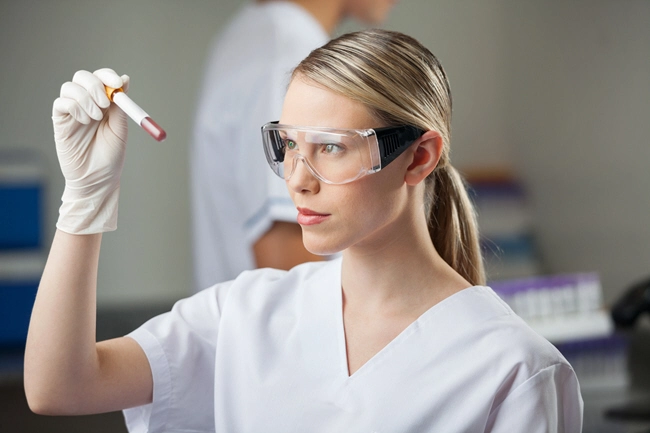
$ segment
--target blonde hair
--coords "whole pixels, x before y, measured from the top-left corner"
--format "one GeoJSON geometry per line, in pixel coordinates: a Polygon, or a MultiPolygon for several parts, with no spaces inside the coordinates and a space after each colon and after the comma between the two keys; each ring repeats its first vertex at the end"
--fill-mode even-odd
{"type": "Polygon", "coordinates": [[[428,217],[429,231],[434,246],[445,261],[472,284],[485,284],[485,275],[474,208],[467,194],[463,179],[450,163],[449,148],[451,129],[452,99],[447,77],[439,61],[430,51],[416,40],[401,33],[376,29],[372,29],[342,35],[314,51],[300,63],[293,73],[292,78],[299,75],[328,89],[364,104],[382,126],[411,125],[424,130],[435,130],[441,135],[443,142],[442,154],[438,165],[425,181],[425,211],[428,217]]]}

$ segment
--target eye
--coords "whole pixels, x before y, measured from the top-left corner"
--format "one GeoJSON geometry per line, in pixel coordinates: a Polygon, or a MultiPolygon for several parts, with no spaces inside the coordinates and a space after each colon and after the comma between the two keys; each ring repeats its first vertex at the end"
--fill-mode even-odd
{"type": "Polygon", "coordinates": [[[286,138],[282,140],[282,141],[285,150],[293,150],[297,149],[298,145],[297,144],[294,140],[286,138]]]}
{"type": "Polygon", "coordinates": [[[338,154],[344,151],[343,147],[337,144],[329,143],[330,144],[325,144],[323,150],[324,153],[333,155],[338,154]]]}

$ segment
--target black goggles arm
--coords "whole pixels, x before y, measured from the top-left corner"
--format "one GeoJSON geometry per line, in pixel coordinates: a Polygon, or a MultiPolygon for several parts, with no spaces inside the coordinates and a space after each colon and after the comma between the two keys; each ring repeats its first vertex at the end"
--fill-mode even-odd
{"type": "Polygon", "coordinates": [[[407,125],[388,127],[374,129],[377,139],[379,147],[381,164],[381,169],[386,166],[400,155],[412,144],[423,135],[425,131],[413,126],[407,125]]]}

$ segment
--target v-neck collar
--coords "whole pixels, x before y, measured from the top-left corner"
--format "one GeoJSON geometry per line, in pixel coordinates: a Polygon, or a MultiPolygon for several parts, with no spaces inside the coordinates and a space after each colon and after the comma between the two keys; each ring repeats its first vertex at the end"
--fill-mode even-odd
{"type": "Polygon", "coordinates": [[[407,340],[429,321],[430,316],[436,316],[439,310],[443,309],[450,304],[455,304],[468,296],[474,291],[488,289],[481,286],[472,286],[457,292],[438,302],[425,311],[362,365],[351,375],[349,369],[343,311],[343,292],[341,274],[342,258],[338,258],[331,263],[332,267],[330,274],[331,278],[329,292],[334,298],[334,302],[330,303],[335,309],[337,342],[338,346],[338,367],[344,380],[349,383],[373,370],[383,363],[385,359],[403,343],[407,340]]]}
{"type": "Polygon", "coordinates": [[[345,330],[345,325],[343,315],[343,290],[339,275],[339,286],[338,295],[336,295],[337,330],[338,344],[339,348],[338,352],[341,356],[339,361],[344,378],[348,382],[354,381],[359,377],[363,376],[369,371],[373,370],[382,363],[387,356],[393,351],[404,341],[408,340],[410,336],[418,330],[421,322],[425,322],[427,316],[431,314],[442,301],[432,306],[411,323],[395,337],[391,340],[353,373],[349,373],[349,369],[345,330]]]}
{"type": "Polygon", "coordinates": [[[330,371],[335,382],[350,385],[378,368],[384,363],[390,361],[390,355],[436,318],[436,323],[445,324],[445,328],[439,332],[459,332],[497,314],[505,314],[507,309],[502,302],[488,302],[487,298],[497,297],[489,288],[481,286],[473,286],[455,293],[432,306],[421,315],[351,375],[349,372],[343,314],[343,294],[341,276],[342,257],[329,262],[313,275],[313,284],[319,288],[312,299],[307,320],[312,331],[318,329],[319,342],[315,342],[321,367],[330,371]],[[335,371],[330,370],[334,364],[335,371]]]}

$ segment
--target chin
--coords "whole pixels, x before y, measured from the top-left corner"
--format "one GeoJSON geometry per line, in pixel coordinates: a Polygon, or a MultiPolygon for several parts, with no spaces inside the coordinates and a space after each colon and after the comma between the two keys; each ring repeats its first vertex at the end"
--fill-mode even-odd
{"type": "Polygon", "coordinates": [[[331,240],[315,239],[315,236],[310,236],[303,232],[303,243],[306,249],[311,253],[315,255],[324,256],[335,254],[340,252],[347,247],[331,240]]]}

